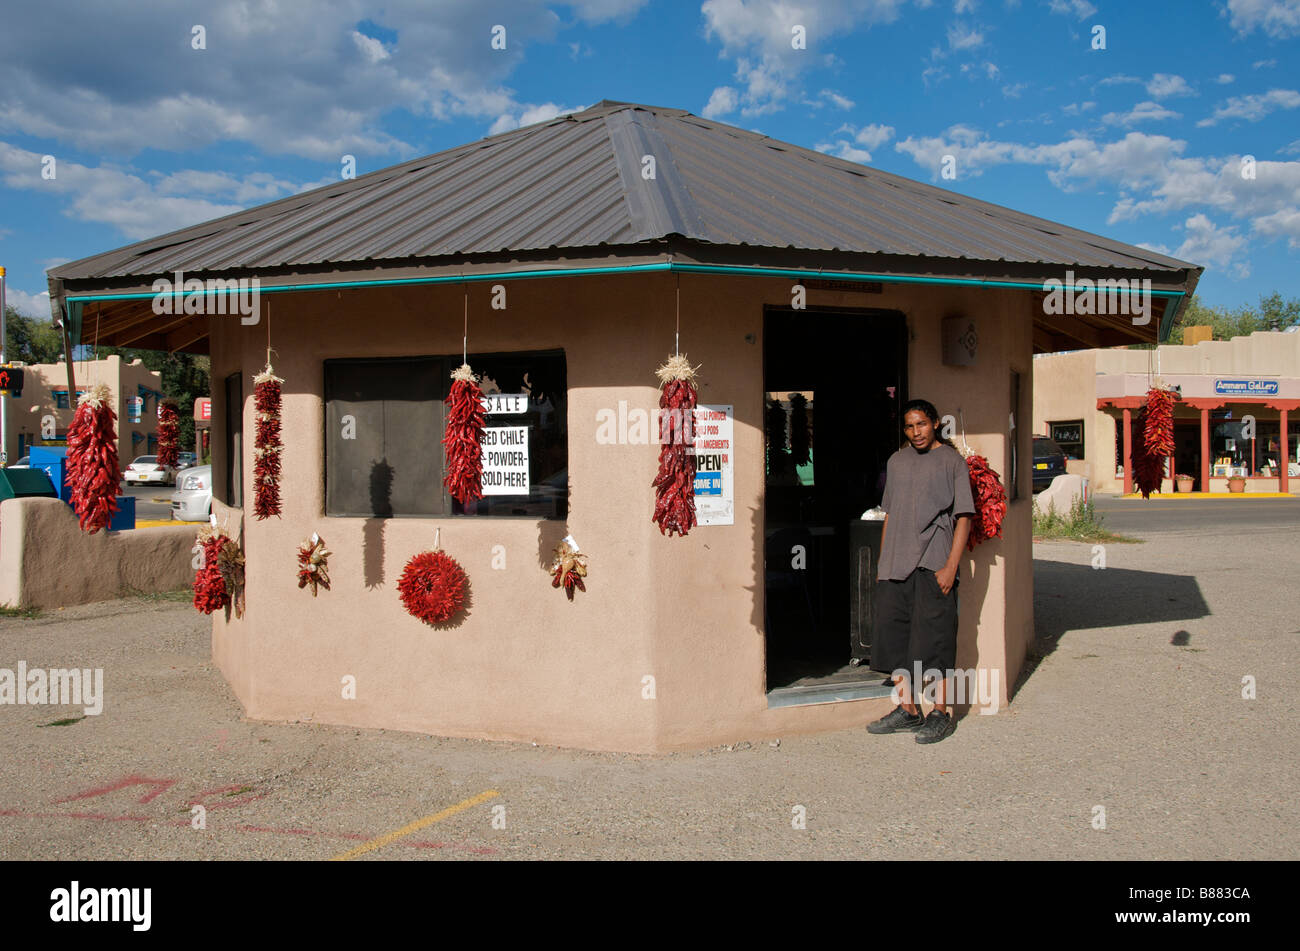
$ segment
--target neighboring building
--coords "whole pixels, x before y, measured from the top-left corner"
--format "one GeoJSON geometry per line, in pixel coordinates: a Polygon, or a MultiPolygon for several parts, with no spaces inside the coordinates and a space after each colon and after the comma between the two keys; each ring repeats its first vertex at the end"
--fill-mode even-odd
{"type": "Polygon", "coordinates": [[[146,369],[139,358],[124,364],[120,356],[112,355],[98,361],[76,361],[74,365],[76,394],[69,395],[67,369],[64,363],[26,365],[23,395],[17,398],[8,397],[8,460],[12,463],[27,453],[33,445],[66,446],[67,430],[75,413],[77,396],[96,384],[105,383],[113,395],[118,416],[118,444],[119,464],[124,467],[139,455],[157,451],[157,405],[162,396],[160,372],[146,369]],[[133,418],[129,401],[138,398],[139,419],[133,418]]]}
{"type": "Polygon", "coordinates": [[[1156,340],[1200,278],[1198,266],[672,109],[605,102],[590,108],[52,269],[49,291],[75,338],[94,325],[101,341],[212,354],[214,514],[240,541],[247,561],[244,617],[213,616],[213,656],[249,715],[645,753],[861,725],[892,706],[880,674],[850,664],[852,618],[870,618],[871,573],[860,515],[880,501],[880,468],[901,442],[899,408],[908,397],[926,397],[962,421],[966,438],[1003,476],[1012,496],[1001,538],[981,545],[961,563],[959,666],[987,674],[987,708],[1006,703],[1034,636],[1029,465],[1032,353],[1083,339],[1100,346],[1156,340]],[[467,336],[468,360],[510,409],[490,423],[510,436],[527,490],[460,507],[442,491],[444,400],[467,336]],[[651,520],[658,457],[656,368],[674,349],[679,331],[681,351],[700,369],[700,402],[715,410],[700,440],[697,499],[714,517],[684,537],[664,537],[651,520]],[[472,608],[436,630],[408,615],[395,587],[406,563],[436,541],[470,573],[472,608]],[[283,387],[282,518],[253,518],[253,379],[271,349],[283,387]],[[1152,282],[1152,318],[1044,313],[1044,283],[1068,276],[1152,282]],[[188,278],[260,281],[260,319],[154,312],[155,283],[180,271],[188,278]],[[591,560],[585,588],[571,603],[550,582],[550,550],[569,533],[591,560]],[[329,548],[332,588],[315,598],[296,584],[296,550],[316,531],[329,548]],[[799,392],[816,411],[815,452],[811,413],[777,395],[799,392]],[[354,676],[355,700],[339,686],[354,676]]]}
{"type": "MultiPolygon", "coordinates": [[[[1067,470],[1088,476],[1095,491],[1132,493],[1131,448],[1143,434],[1132,424],[1154,379],[1181,390],[1175,410],[1175,453],[1169,475],[1184,474],[1194,477],[1198,491],[1226,492],[1228,475],[1246,476],[1248,492],[1300,492],[1300,466],[1297,455],[1300,427],[1300,332],[1258,332],[1224,341],[1205,341],[1192,345],[1163,345],[1154,350],[1100,349],[1037,356],[1034,361],[1034,433],[1054,436],[1068,455],[1067,470]]],[[[1166,479],[1162,491],[1172,491],[1171,479],[1166,479]]]]}

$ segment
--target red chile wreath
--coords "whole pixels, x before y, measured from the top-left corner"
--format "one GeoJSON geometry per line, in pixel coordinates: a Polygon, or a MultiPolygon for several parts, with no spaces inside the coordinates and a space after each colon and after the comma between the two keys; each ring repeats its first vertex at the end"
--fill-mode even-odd
{"type": "Polygon", "coordinates": [[[157,454],[157,461],[160,466],[175,468],[179,462],[178,454],[179,420],[177,405],[173,400],[167,399],[160,404],[159,411],[157,454]]]}
{"type": "Polygon", "coordinates": [[[407,564],[398,582],[398,591],[408,613],[427,624],[433,625],[446,621],[460,611],[464,604],[468,580],[463,568],[452,558],[440,550],[418,553],[407,564]]]}
{"type": "Polygon", "coordinates": [[[76,412],[68,431],[68,444],[66,482],[71,490],[71,501],[83,531],[93,534],[108,525],[112,515],[118,511],[117,498],[121,476],[117,452],[116,417],[109,388],[103,384],[97,384],[79,398],[76,412]]]}
{"type": "Polygon", "coordinates": [[[987,458],[972,452],[966,457],[972,494],[976,509],[967,543],[968,550],[973,550],[979,543],[994,537],[1001,537],[1001,526],[1007,510],[1006,493],[997,473],[989,467],[987,458]]]}
{"type": "Polygon", "coordinates": [[[466,362],[451,374],[453,381],[446,401],[448,408],[445,435],[443,441],[446,452],[447,472],[443,483],[452,497],[463,506],[482,497],[482,452],[481,443],[485,417],[482,392],[470,367],[466,362]]]}
{"type": "Polygon", "coordinates": [[[661,533],[687,535],[690,528],[697,525],[694,495],[695,461],[694,454],[694,411],[697,404],[695,372],[683,354],[670,357],[656,372],[661,384],[659,431],[661,445],[659,471],[652,484],[656,491],[656,503],[652,518],[659,526],[661,533]]]}
{"type": "Polygon", "coordinates": [[[280,436],[281,427],[282,379],[275,376],[269,361],[264,370],[254,377],[256,421],[254,460],[254,475],[255,489],[254,514],[257,519],[263,520],[273,515],[280,518],[281,506],[279,486],[281,467],[280,455],[283,447],[280,436]]]}

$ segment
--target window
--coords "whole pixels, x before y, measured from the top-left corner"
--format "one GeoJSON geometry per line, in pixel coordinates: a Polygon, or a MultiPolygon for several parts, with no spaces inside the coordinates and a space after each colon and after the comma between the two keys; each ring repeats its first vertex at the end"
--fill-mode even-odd
{"type": "Polygon", "coordinates": [[[52,393],[56,409],[69,409],[69,405],[68,390],[54,390],[52,393]]]}
{"type": "Polygon", "coordinates": [[[563,352],[470,355],[470,361],[490,402],[484,441],[484,497],[464,507],[448,496],[444,488],[445,458],[442,442],[451,371],[461,363],[460,355],[326,360],[324,364],[326,515],[366,517],[505,516],[563,519],[567,514],[567,390],[563,352]]]}
{"type": "Polygon", "coordinates": [[[1084,459],[1084,424],[1082,419],[1059,422],[1048,422],[1048,434],[1057,444],[1068,458],[1079,459],[1084,459]]]}
{"type": "Polygon", "coordinates": [[[242,507],[242,412],[243,406],[241,373],[237,372],[228,376],[225,381],[225,424],[226,428],[225,499],[226,504],[233,507],[242,507]]]}

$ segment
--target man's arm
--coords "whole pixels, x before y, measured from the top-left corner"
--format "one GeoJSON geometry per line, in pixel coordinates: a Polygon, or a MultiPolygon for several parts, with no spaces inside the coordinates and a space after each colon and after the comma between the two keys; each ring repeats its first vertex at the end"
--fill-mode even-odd
{"type": "Polygon", "coordinates": [[[956,520],[954,528],[952,547],[944,567],[935,575],[942,592],[946,595],[951,591],[956,578],[962,554],[968,541],[972,518],[970,515],[961,515],[956,520]]]}

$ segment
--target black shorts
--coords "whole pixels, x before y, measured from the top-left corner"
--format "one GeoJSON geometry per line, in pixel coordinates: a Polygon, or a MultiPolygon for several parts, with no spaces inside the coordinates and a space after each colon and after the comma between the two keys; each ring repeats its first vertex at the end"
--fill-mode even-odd
{"type": "MultiPolygon", "coordinates": [[[[914,666],[919,660],[922,673],[931,670],[942,671],[944,676],[955,668],[959,610],[957,578],[948,595],[942,594],[934,571],[917,567],[904,581],[878,580],[875,593],[870,668],[890,674],[900,668],[908,671],[909,679],[915,681],[914,666]]],[[[913,690],[919,690],[922,685],[913,681],[913,690]]]]}

